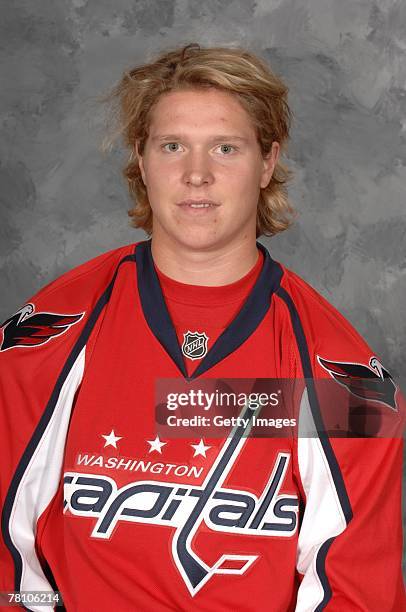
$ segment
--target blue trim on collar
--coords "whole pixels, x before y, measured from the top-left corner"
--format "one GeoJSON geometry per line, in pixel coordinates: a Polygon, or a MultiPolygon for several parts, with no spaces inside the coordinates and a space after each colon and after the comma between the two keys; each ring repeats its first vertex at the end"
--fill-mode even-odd
{"type": "Polygon", "coordinates": [[[175,329],[167,308],[152,257],[151,246],[151,239],[138,244],[135,253],[137,266],[138,288],[144,315],[151,330],[186,379],[191,380],[201,375],[241,346],[256,329],[264,318],[270,306],[273,293],[278,290],[283,274],[281,266],[273,260],[264,246],[257,241],[257,246],[264,255],[264,262],[260,273],[254,286],[239,312],[230,324],[218,338],[191,376],[188,375],[175,329]]]}

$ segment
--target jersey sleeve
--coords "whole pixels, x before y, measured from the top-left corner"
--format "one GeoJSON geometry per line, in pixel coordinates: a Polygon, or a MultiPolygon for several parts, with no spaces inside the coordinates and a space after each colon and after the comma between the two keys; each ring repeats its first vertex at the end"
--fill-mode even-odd
{"type": "MultiPolygon", "coordinates": [[[[3,322],[0,328],[0,493],[1,516],[0,559],[0,592],[17,591],[52,591],[56,588],[50,571],[41,555],[36,539],[38,522],[52,503],[59,486],[66,437],[75,396],[80,386],[104,303],[103,294],[114,274],[115,262],[120,254],[109,253],[87,263],[47,286],[27,302],[20,310],[3,322]]],[[[26,610],[43,610],[42,606],[26,603],[26,610]]]]}
{"type": "Polygon", "coordinates": [[[295,612],[327,610],[331,612],[394,612],[406,610],[406,601],[401,569],[402,555],[402,517],[401,506],[403,429],[405,420],[405,401],[399,389],[378,358],[341,314],[310,288],[302,289],[302,296],[293,292],[288,297],[297,344],[297,358],[306,383],[298,408],[299,431],[296,440],[296,475],[304,502],[298,541],[297,568],[300,580],[295,612]]]}
{"type": "MultiPolygon", "coordinates": [[[[302,578],[297,600],[297,611],[323,610],[334,611],[392,612],[406,610],[404,590],[401,569],[402,551],[401,479],[402,457],[402,438],[327,438],[320,437],[299,438],[297,452],[300,477],[305,495],[305,506],[299,536],[297,568],[302,578]]],[[[307,397],[304,402],[308,411],[309,405],[307,397]]]]}

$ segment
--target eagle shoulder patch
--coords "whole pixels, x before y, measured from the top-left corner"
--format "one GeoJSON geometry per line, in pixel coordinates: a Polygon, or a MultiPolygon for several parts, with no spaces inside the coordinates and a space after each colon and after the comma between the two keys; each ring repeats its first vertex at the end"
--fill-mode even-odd
{"type": "Polygon", "coordinates": [[[318,362],[339,384],[347,388],[351,394],[368,402],[376,402],[386,405],[392,410],[397,412],[398,408],[395,395],[396,397],[397,386],[389,373],[375,356],[371,357],[368,364],[349,362],[341,362],[324,359],[317,355],[318,362]]]}
{"type": "Polygon", "coordinates": [[[3,323],[0,327],[0,351],[3,351],[15,348],[30,348],[45,344],[52,339],[65,333],[73,325],[79,322],[83,317],[85,312],[74,314],[66,314],[50,312],[35,312],[35,305],[32,303],[28,303],[3,323]]]}

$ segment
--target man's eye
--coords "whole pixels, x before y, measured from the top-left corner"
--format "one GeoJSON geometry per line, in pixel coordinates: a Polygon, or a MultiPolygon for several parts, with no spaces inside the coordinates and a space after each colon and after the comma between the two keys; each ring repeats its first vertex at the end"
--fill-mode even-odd
{"type": "Polygon", "coordinates": [[[228,144],[221,144],[220,147],[223,153],[227,155],[234,150],[236,150],[236,147],[233,146],[228,144]]]}
{"type": "Polygon", "coordinates": [[[174,142],[172,143],[168,143],[164,145],[163,144],[163,149],[169,152],[175,152],[179,149],[176,148],[179,147],[179,143],[174,142]],[[169,148],[169,149],[167,148],[168,146],[169,148]]]}

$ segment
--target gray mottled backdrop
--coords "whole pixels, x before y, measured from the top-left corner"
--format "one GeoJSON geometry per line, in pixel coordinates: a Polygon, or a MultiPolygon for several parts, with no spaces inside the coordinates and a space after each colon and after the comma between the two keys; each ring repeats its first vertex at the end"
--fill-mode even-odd
{"type": "Polygon", "coordinates": [[[405,298],[406,292],[406,212],[405,208],[406,160],[406,2],[389,0],[190,0],[50,0],[5,2],[1,3],[0,212],[0,318],[5,318],[36,290],[66,270],[106,250],[137,240],[144,235],[129,228],[126,213],[130,202],[120,171],[123,155],[118,151],[104,155],[99,151],[103,134],[103,117],[94,100],[109,89],[125,68],[145,60],[153,51],[186,42],[245,45],[262,55],[290,86],[290,100],[295,115],[289,157],[295,176],[289,194],[301,214],[294,229],[266,242],[274,256],[298,272],[346,315],[383,359],[385,364],[405,387],[406,374],[403,362],[406,348],[405,298]]]}
{"type": "Polygon", "coordinates": [[[5,318],[42,286],[70,268],[106,250],[137,240],[144,235],[129,228],[126,214],[130,201],[119,171],[124,157],[118,150],[106,156],[99,151],[103,134],[103,120],[94,103],[120,76],[124,69],[144,60],[155,50],[195,40],[205,45],[240,44],[260,53],[290,86],[290,100],[295,116],[289,158],[296,177],[290,188],[291,199],[301,213],[295,228],[266,242],[272,254],[308,280],[356,326],[405,388],[406,211],[405,207],[406,165],[406,3],[401,0],[192,0],[20,0],[2,1],[0,22],[1,78],[0,123],[0,319],[5,318]]]}

